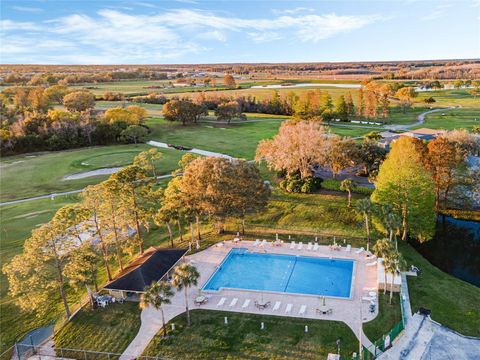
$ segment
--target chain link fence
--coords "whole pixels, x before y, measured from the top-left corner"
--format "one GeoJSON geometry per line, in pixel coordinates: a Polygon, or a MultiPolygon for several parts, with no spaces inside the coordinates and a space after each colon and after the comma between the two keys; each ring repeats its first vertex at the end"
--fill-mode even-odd
{"type": "MultiPolygon", "coordinates": [[[[28,344],[17,343],[11,348],[2,354],[0,356],[0,360],[18,360],[35,359],[40,360],[43,358],[52,358],[54,357],[62,359],[94,360],[118,360],[123,354],[117,353],[95,351],[82,349],[54,348],[52,346],[44,344],[39,346],[28,344]]],[[[148,356],[137,356],[136,359],[149,360],[169,360],[166,358],[154,357],[148,356]]]]}

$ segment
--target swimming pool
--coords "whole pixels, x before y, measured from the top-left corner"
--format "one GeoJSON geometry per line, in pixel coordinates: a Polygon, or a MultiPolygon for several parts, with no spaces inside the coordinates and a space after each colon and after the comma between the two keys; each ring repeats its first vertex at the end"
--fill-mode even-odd
{"type": "Polygon", "coordinates": [[[202,289],[208,291],[217,291],[223,288],[252,290],[314,295],[346,298],[350,298],[354,261],[349,260],[287,255],[258,253],[250,252],[245,249],[232,249],[202,289]]]}

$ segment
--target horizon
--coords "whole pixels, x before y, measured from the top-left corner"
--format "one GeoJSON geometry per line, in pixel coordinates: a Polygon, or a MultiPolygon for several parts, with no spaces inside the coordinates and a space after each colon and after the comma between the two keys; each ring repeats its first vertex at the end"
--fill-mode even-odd
{"type": "Polygon", "coordinates": [[[284,2],[266,1],[239,1],[223,2],[190,0],[162,1],[99,1],[95,2],[75,1],[16,1],[8,0],[1,3],[0,32],[3,40],[0,61],[2,65],[32,64],[47,65],[161,65],[295,63],[314,63],[440,61],[480,58],[480,0],[409,1],[401,2],[363,1],[359,2],[307,1],[284,2]]]}

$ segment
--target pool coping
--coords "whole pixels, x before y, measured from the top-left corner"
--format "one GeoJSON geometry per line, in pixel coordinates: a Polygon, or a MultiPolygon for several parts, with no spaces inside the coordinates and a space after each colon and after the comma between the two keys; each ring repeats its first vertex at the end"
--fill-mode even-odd
{"type": "Polygon", "coordinates": [[[238,291],[242,291],[254,293],[262,293],[281,294],[299,296],[306,296],[314,298],[327,298],[343,300],[353,300],[353,296],[356,270],[358,260],[333,257],[317,256],[294,255],[277,253],[263,253],[246,248],[239,248],[233,247],[223,259],[201,288],[201,292],[217,294],[223,290],[238,291]],[[343,261],[350,261],[353,263],[351,281],[348,297],[316,294],[300,293],[275,291],[269,290],[260,290],[239,288],[221,287],[218,290],[206,289],[205,288],[221,268],[224,263],[232,254],[234,250],[244,250],[247,252],[264,255],[272,255],[296,257],[336,260],[343,261]]]}

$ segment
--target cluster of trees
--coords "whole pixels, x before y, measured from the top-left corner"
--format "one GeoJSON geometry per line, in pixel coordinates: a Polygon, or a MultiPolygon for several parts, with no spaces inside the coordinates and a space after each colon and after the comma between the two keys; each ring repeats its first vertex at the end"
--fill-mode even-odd
{"type": "Polygon", "coordinates": [[[466,169],[465,159],[470,154],[477,154],[480,147],[480,138],[465,131],[455,131],[441,136],[427,144],[415,138],[402,137],[393,143],[392,148],[386,159],[381,165],[375,184],[376,188],[372,195],[372,201],[377,204],[391,206],[393,211],[401,218],[401,225],[399,231],[403,240],[407,240],[408,235],[414,237],[421,241],[429,240],[433,235],[439,211],[447,209],[450,195],[456,186],[474,185],[478,179],[466,169]]]}
{"type": "MultiPolygon", "coordinates": [[[[142,231],[149,228],[160,193],[152,187],[155,179],[151,176],[149,166],[143,167],[132,165],[122,169],[100,184],[89,186],[82,191],[82,201],[77,204],[69,204],[59,209],[50,221],[33,230],[30,238],[25,241],[23,253],[16,256],[2,268],[8,278],[10,292],[20,307],[25,310],[33,310],[41,312],[48,300],[57,293],[62,299],[67,318],[71,317],[66,292],[69,284],[75,287],[85,286],[91,296],[93,286],[97,289],[97,276],[100,264],[104,265],[108,280],[112,280],[112,261],[116,261],[119,269],[123,269],[124,253],[132,255],[137,247],[140,253],[144,251],[142,231]]],[[[158,158],[158,153],[144,154],[135,161],[143,163],[145,158],[150,160],[158,158]]]]}
{"type": "MultiPolygon", "coordinates": [[[[182,125],[196,123],[203,117],[208,115],[208,106],[203,102],[199,102],[186,98],[184,99],[172,99],[165,104],[162,111],[165,119],[169,121],[177,121],[182,123],[182,125]]],[[[217,120],[229,123],[234,119],[245,120],[246,116],[242,112],[240,104],[235,101],[224,101],[216,104],[214,113],[217,119],[217,120]]]]}
{"type": "Polygon", "coordinates": [[[214,222],[219,233],[224,232],[224,223],[227,218],[238,218],[242,220],[242,232],[244,232],[244,223],[247,215],[259,212],[265,208],[270,194],[270,189],[263,181],[256,167],[243,160],[230,160],[222,158],[205,157],[197,157],[191,154],[185,154],[180,163],[180,169],[175,173],[183,175],[174,177],[169,183],[164,193],[162,205],[155,216],[155,220],[158,225],[165,224],[169,232],[172,242],[172,224],[176,223],[180,230],[182,223],[189,223],[191,231],[191,242],[197,241],[197,247],[201,238],[200,231],[200,223],[202,219],[208,219],[214,222]],[[197,239],[194,240],[194,223],[197,227],[197,239]]]}
{"type": "Polygon", "coordinates": [[[95,104],[95,98],[93,94],[87,91],[71,91],[65,86],[56,85],[45,88],[41,87],[23,88],[9,88],[3,91],[0,100],[1,111],[0,138],[1,154],[11,154],[35,151],[50,150],[59,150],[84,146],[111,144],[117,142],[137,142],[148,134],[148,129],[142,124],[146,117],[146,111],[138,106],[130,106],[126,108],[113,108],[106,111],[105,116],[94,110],[95,104]],[[63,104],[66,110],[53,109],[55,104],[63,104]]]}
{"type": "Polygon", "coordinates": [[[155,148],[137,155],[133,164],[113,174],[104,182],[84,188],[81,203],[67,205],[58,210],[50,221],[33,230],[30,238],[25,241],[23,253],[14,257],[10,263],[4,265],[3,272],[7,275],[10,293],[20,307],[25,310],[34,310],[41,313],[50,298],[60,295],[68,319],[71,315],[66,295],[69,286],[86,288],[91,297],[93,287],[97,288],[97,277],[100,266],[104,267],[108,280],[113,278],[113,264],[117,263],[117,268],[123,270],[125,254],[132,256],[137,252],[144,253],[144,234],[153,223],[167,227],[173,248],[172,224],[177,223],[179,233],[182,240],[183,224],[190,223],[192,239],[190,244],[196,241],[198,247],[201,238],[200,227],[201,221],[212,220],[221,232],[226,218],[236,217],[244,220],[247,215],[260,211],[266,206],[270,192],[254,166],[244,161],[234,161],[218,158],[197,158],[188,153],[181,161],[177,175],[183,172],[183,176],[175,176],[164,191],[155,187],[156,179],[155,166],[161,155],[155,148]],[[195,221],[197,225],[197,235],[193,230],[195,221]]]}
{"type": "Polygon", "coordinates": [[[282,124],[277,135],[268,140],[262,140],[258,145],[255,159],[258,163],[265,160],[269,168],[283,174],[286,178],[281,187],[288,191],[297,192],[305,192],[314,191],[320,183],[311,179],[315,166],[330,169],[334,178],[343,170],[357,166],[362,168],[365,176],[375,177],[379,167],[385,156],[386,152],[373,141],[368,139],[359,144],[348,138],[342,138],[329,132],[316,121],[287,121],[282,124]]]}

